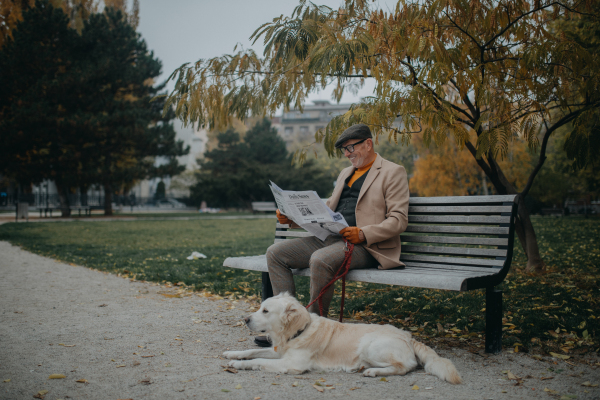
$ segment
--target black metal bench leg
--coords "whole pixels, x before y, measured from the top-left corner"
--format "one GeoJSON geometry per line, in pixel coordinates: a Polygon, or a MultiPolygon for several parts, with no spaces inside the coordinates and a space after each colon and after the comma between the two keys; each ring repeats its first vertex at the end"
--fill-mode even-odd
{"type": "Polygon", "coordinates": [[[499,353],[502,349],[502,290],[495,290],[493,286],[486,289],[486,322],[485,345],[485,349],[486,353],[499,353]]]}
{"type": "Polygon", "coordinates": [[[262,272],[262,301],[264,301],[268,298],[273,297],[273,291],[270,279],[269,274],[268,272],[262,272]]]}

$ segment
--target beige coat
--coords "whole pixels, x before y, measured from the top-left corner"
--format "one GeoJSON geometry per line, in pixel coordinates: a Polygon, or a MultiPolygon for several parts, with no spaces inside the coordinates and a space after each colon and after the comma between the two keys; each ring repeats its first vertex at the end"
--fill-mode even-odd
{"type": "MultiPolygon", "coordinates": [[[[356,206],[356,217],[357,225],[363,232],[367,242],[362,244],[367,250],[380,264],[379,269],[388,269],[405,265],[400,261],[401,245],[399,235],[406,230],[408,223],[408,213],[409,191],[406,171],[403,167],[384,159],[378,154],[362,186],[356,206]]],[[[355,168],[351,166],[341,171],[332,195],[327,201],[327,205],[334,211],[337,207],[346,179],[354,173],[355,168]]]]}

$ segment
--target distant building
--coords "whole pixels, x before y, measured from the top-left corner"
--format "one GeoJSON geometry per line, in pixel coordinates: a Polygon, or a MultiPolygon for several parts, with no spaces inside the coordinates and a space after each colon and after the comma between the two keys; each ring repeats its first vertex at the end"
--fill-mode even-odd
{"type": "Polygon", "coordinates": [[[272,118],[272,126],[277,129],[279,134],[284,140],[289,145],[295,142],[304,142],[313,138],[317,130],[324,128],[336,116],[341,115],[349,110],[351,104],[332,104],[327,100],[315,100],[313,105],[305,105],[303,111],[294,108],[288,112],[283,112],[281,116],[272,118]]]}

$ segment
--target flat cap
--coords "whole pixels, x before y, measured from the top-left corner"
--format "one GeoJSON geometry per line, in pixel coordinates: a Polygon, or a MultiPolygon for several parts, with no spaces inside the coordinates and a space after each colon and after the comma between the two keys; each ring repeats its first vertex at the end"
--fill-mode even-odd
{"type": "Polygon", "coordinates": [[[346,129],[340,136],[335,143],[335,148],[341,148],[344,143],[349,140],[354,139],[366,139],[373,138],[369,127],[365,124],[356,124],[346,129]]]}

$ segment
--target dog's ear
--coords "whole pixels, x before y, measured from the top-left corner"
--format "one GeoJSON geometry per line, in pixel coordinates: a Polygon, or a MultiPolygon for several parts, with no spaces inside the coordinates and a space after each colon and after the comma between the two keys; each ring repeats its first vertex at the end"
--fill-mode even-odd
{"type": "Polygon", "coordinates": [[[286,325],[290,323],[292,321],[299,315],[298,311],[298,307],[295,303],[291,303],[289,304],[288,304],[284,312],[284,321],[286,325]]]}

